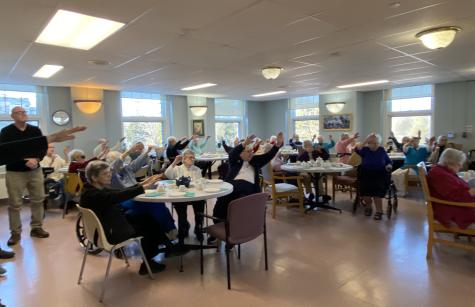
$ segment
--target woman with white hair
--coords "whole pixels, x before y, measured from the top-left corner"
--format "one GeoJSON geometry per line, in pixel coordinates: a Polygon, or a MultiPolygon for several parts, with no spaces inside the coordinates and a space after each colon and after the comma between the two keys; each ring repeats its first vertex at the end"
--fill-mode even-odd
{"type": "MultiPolygon", "coordinates": [[[[475,188],[472,188],[461,178],[457,174],[461,169],[466,159],[466,155],[461,151],[451,148],[447,148],[443,152],[437,165],[430,169],[427,179],[431,196],[444,200],[456,202],[468,202],[475,203],[475,188]]],[[[434,218],[448,228],[452,222],[458,225],[459,228],[465,229],[475,222],[475,208],[451,206],[434,203],[434,218]]]]}
{"type": "MultiPolygon", "coordinates": [[[[123,189],[131,187],[137,184],[135,174],[143,165],[148,163],[148,155],[154,148],[158,154],[161,150],[152,146],[148,146],[148,149],[137,158],[126,165],[124,163],[124,159],[128,156],[129,151],[133,150],[133,147],[123,153],[116,151],[109,152],[106,157],[106,162],[110,165],[111,173],[112,174],[110,188],[115,189],[123,189]]],[[[153,217],[159,223],[166,234],[172,240],[176,238],[177,232],[173,218],[164,203],[153,203],[139,202],[132,199],[120,203],[123,209],[132,214],[147,214],[153,217]]]]}
{"type": "Polygon", "coordinates": [[[432,152],[427,161],[433,163],[438,163],[441,156],[445,149],[450,148],[454,148],[449,144],[448,143],[448,139],[446,135],[441,135],[437,138],[437,142],[434,145],[434,149],[433,147],[432,152]]]}
{"type": "Polygon", "coordinates": [[[382,202],[389,187],[391,175],[392,162],[385,150],[381,145],[381,136],[371,133],[364,141],[364,142],[356,147],[355,152],[363,158],[358,172],[359,190],[360,195],[362,196],[366,206],[365,213],[366,216],[371,216],[373,210],[372,207],[372,202],[374,201],[376,212],[374,215],[374,220],[381,220],[383,215],[382,202]]]}

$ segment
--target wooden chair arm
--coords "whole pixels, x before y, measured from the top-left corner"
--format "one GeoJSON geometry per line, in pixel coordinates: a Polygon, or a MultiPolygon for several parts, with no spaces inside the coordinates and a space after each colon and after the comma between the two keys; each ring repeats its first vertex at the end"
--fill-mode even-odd
{"type": "Polygon", "coordinates": [[[430,197],[429,200],[430,201],[439,204],[455,206],[464,207],[475,208],[475,202],[473,203],[457,202],[442,200],[434,197],[430,197]]]}
{"type": "Polygon", "coordinates": [[[273,176],[273,179],[288,180],[294,180],[292,179],[299,180],[300,180],[304,177],[298,176],[273,176]]]}

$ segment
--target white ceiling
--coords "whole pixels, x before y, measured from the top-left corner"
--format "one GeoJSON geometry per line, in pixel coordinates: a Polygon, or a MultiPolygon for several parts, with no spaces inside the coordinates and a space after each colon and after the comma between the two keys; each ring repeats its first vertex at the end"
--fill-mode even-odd
{"type": "MultiPolygon", "coordinates": [[[[252,94],[285,89],[289,93],[279,97],[296,96],[335,91],[337,85],[383,79],[391,80],[390,86],[475,79],[475,0],[399,0],[400,7],[391,8],[392,0],[124,0],[66,0],[62,1],[48,0],[0,0],[0,83],[14,83],[65,86],[98,87],[112,89],[158,92],[164,94],[179,94],[250,99],[252,94]],[[85,51],[37,44],[33,42],[58,8],[125,22],[127,26],[89,51],[85,51]],[[422,46],[414,35],[421,30],[442,25],[455,25],[463,28],[452,45],[442,50],[432,51],[422,46]],[[30,76],[44,64],[59,64],[66,67],[51,79],[39,80],[30,76]],[[265,80],[260,74],[260,68],[269,65],[279,65],[285,69],[277,80],[265,80]],[[219,84],[209,89],[184,92],[180,88],[206,82],[219,84]],[[112,63],[108,67],[89,64],[87,60],[106,60],[112,63]]],[[[382,86],[373,86],[361,90],[378,89],[382,86]]]]}

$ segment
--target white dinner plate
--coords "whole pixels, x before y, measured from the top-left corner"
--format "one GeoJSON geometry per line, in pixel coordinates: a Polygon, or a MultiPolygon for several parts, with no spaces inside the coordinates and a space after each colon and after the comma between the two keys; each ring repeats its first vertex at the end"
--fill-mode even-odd
{"type": "Polygon", "coordinates": [[[180,197],[185,196],[185,193],[187,192],[173,191],[171,192],[169,192],[169,196],[172,197],[180,197]]]}
{"type": "Polygon", "coordinates": [[[221,183],[224,181],[220,179],[208,179],[208,183],[213,183],[213,184],[217,183],[221,183]]]}
{"type": "Polygon", "coordinates": [[[216,193],[220,191],[220,189],[218,188],[208,188],[204,189],[204,192],[209,193],[216,193]]]}

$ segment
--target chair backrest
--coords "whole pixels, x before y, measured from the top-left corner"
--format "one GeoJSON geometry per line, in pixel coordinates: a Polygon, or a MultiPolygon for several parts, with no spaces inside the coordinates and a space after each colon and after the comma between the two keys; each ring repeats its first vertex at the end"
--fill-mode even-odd
{"type": "Polygon", "coordinates": [[[273,173],[272,164],[270,161],[269,163],[265,165],[265,166],[261,168],[263,178],[266,183],[270,183],[272,180],[273,173]]]}
{"type": "Polygon", "coordinates": [[[418,170],[418,174],[420,182],[422,186],[425,200],[428,204],[430,201],[430,192],[427,180],[427,170],[426,166],[424,162],[421,162],[417,164],[418,170]]]}
{"type": "Polygon", "coordinates": [[[240,198],[233,201],[229,204],[228,211],[227,225],[229,233],[229,242],[233,244],[238,244],[247,242],[257,237],[263,233],[265,225],[265,220],[266,202],[268,198],[268,193],[257,193],[240,198]]]}
{"type": "Polygon", "coordinates": [[[79,210],[81,214],[85,232],[85,236],[89,241],[94,242],[97,247],[102,248],[106,250],[111,250],[112,246],[108,241],[105,235],[105,233],[101,223],[96,215],[92,210],[76,205],[79,210]],[[97,242],[95,242],[95,238],[97,235],[97,242]]]}
{"type": "Polygon", "coordinates": [[[65,173],[64,176],[65,183],[64,186],[64,191],[71,194],[75,194],[81,192],[82,189],[84,184],[83,183],[78,173],[65,173]]]}

